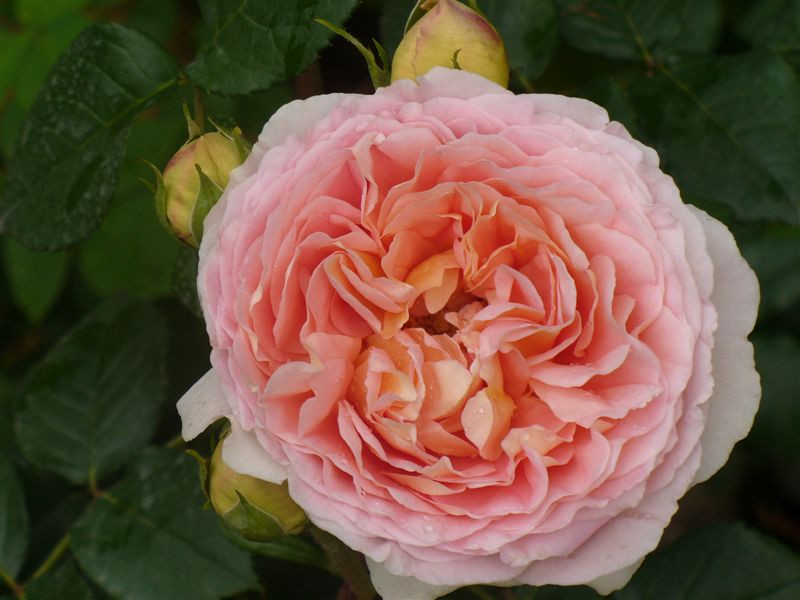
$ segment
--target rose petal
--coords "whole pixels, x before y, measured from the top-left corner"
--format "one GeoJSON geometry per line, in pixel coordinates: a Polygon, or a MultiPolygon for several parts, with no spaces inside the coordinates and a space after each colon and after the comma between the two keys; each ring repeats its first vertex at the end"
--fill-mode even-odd
{"type": "Polygon", "coordinates": [[[383,600],[434,600],[449,593],[457,588],[457,586],[435,585],[425,583],[412,577],[396,575],[387,570],[382,564],[367,558],[367,563],[373,584],[383,600]]]}
{"type": "Polygon", "coordinates": [[[733,236],[725,226],[698,208],[689,207],[700,221],[706,234],[708,251],[714,263],[714,286],[711,298],[719,317],[718,329],[714,334],[714,351],[712,356],[714,387],[712,395],[708,402],[707,424],[701,439],[702,461],[693,483],[705,481],[725,463],[735,443],[746,436],[751,427],[761,396],[760,379],[755,367],[752,344],[747,340],[747,336],[754,326],[758,311],[759,291],[757,278],[738,250],[733,236]]]}
{"type": "Polygon", "coordinates": [[[231,424],[231,432],[223,441],[222,456],[223,460],[230,468],[239,473],[274,483],[279,484],[287,479],[287,468],[275,461],[265,450],[253,433],[245,431],[232,419],[231,424]]]}
{"type": "Polygon", "coordinates": [[[230,415],[231,409],[226,399],[220,383],[219,377],[213,368],[206,373],[181,397],[177,404],[177,409],[182,421],[182,436],[184,440],[188,441],[193,439],[203,432],[208,426],[220,418],[230,415]]]}

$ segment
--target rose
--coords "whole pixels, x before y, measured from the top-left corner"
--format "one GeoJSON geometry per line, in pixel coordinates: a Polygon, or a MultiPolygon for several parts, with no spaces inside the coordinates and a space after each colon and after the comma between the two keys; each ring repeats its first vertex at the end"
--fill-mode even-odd
{"type": "Polygon", "coordinates": [[[686,489],[714,473],[751,425],[760,392],[747,335],[753,326],[758,298],[757,283],[724,225],[682,201],[672,180],[658,169],[658,157],[589,101],[550,95],[514,95],[480,77],[439,67],[417,81],[400,81],[369,96],[333,94],[290,103],[275,114],[206,221],[198,282],[212,348],[213,369],[178,403],[188,439],[221,415],[230,418],[232,433],[223,446],[224,461],[239,472],[278,483],[287,478],[291,495],[313,522],[367,556],[374,581],[385,598],[429,598],[470,583],[588,584],[605,593],[621,586],[657,543],[686,489]]]}

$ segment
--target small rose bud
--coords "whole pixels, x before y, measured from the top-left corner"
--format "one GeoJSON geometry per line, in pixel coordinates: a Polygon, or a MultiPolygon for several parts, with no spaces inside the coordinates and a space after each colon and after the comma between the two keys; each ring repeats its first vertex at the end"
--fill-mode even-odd
{"type": "Polygon", "coordinates": [[[306,514],[289,496],[287,484],[276,484],[238,473],[222,461],[222,442],[216,448],[209,464],[208,481],[208,495],[214,509],[230,528],[249,541],[262,542],[282,536],[300,533],[307,522],[306,514]]]}
{"type": "Polygon", "coordinates": [[[456,67],[482,76],[506,87],[509,79],[509,68],[503,42],[495,28],[482,16],[457,0],[429,0],[422,3],[421,8],[428,10],[405,34],[393,57],[391,78],[393,82],[399,79],[413,79],[426,73],[435,66],[456,67]]]}
{"type": "Polygon", "coordinates": [[[157,207],[164,222],[177,237],[194,246],[198,246],[202,235],[202,221],[210,208],[218,199],[228,182],[230,172],[244,160],[243,147],[234,130],[234,137],[221,132],[207,133],[187,142],[168,162],[161,177],[157,194],[157,207]]]}

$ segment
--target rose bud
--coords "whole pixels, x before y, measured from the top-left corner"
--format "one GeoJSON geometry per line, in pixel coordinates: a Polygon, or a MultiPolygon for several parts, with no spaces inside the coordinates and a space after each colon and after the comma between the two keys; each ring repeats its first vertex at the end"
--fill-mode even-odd
{"type": "Polygon", "coordinates": [[[159,179],[156,202],[159,215],[164,223],[179,239],[193,246],[198,246],[202,235],[202,222],[209,209],[217,200],[228,182],[230,172],[246,158],[237,129],[230,135],[219,131],[205,134],[184,144],[168,163],[159,179]]]}
{"type": "Polygon", "coordinates": [[[208,495],[214,509],[230,528],[243,537],[251,541],[261,542],[285,535],[293,535],[301,532],[307,521],[306,514],[289,496],[287,483],[275,484],[236,472],[222,460],[222,442],[215,449],[209,465],[208,482],[208,495]]]}
{"type": "Polygon", "coordinates": [[[478,74],[506,88],[509,80],[509,68],[503,42],[495,28],[482,16],[457,0],[428,0],[420,6],[427,11],[405,34],[394,55],[392,65],[392,81],[403,79],[413,79],[426,73],[436,66],[453,67],[478,74]]]}

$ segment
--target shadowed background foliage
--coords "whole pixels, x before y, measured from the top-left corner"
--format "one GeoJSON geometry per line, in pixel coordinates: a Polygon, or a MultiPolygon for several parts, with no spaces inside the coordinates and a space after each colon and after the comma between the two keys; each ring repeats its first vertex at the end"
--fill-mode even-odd
{"type": "MultiPolygon", "coordinates": [[[[181,104],[196,106],[222,125],[238,124],[252,141],[273,110],[293,98],[334,91],[371,92],[366,66],[352,47],[312,21],[319,17],[344,26],[361,40],[379,39],[392,55],[413,0],[69,0],[35,1],[12,0],[0,3],[0,505],[0,599],[165,598],[347,598],[348,592],[312,541],[303,536],[245,548],[222,529],[213,513],[204,509],[195,461],[184,454],[174,402],[208,367],[208,345],[193,286],[197,255],[161,230],[144,179],[152,178],[144,159],[161,168],[187,137],[181,104]]],[[[765,395],[753,430],[718,475],[686,496],[662,543],[618,599],[792,599],[800,597],[800,208],[800,0],[481,0],[480,5],[507,42],[514,92],[551,92],[586,97],[603,105],[638,138],[655,147],[686,199],[727,223],[762,282],[762,304],[753,340],[765,395]]],[[[451,598],[596,599],[590,588],[475,588],[455,592],[451,598]]],[[[207,438],[192,446],[207,454],[207,438]]]]}

